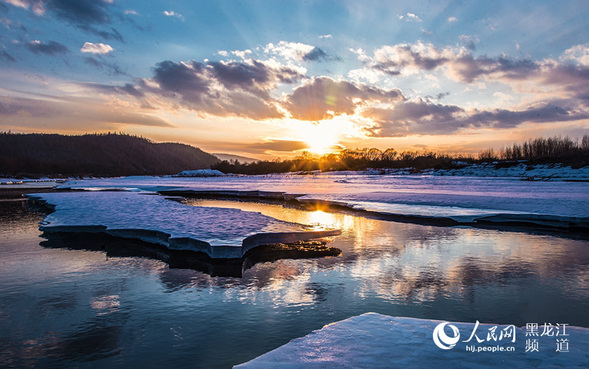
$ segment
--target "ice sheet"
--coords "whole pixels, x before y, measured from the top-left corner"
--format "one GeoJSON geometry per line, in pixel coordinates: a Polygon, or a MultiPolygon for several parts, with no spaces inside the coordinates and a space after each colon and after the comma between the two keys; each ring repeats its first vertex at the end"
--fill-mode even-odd
{"type": "MultiPolygon", "coordinates": [[[[474,336],[471,342],[466,342],[474,329],[475,323],[450,323],[458,329],[460,336],[459,341],[452,349],[444,350],[435,345],[432,338],[435,327],[442,322],[431,320],[395,317],[373,313],[367,313],[328,325],[301,338],[295,339],[286,344],[246,363],[233,367],[237,369],[254,368],[258,369],[271,368],[365,368],[369,369],[388,368],[550,368],[558,367],[569,368],[586,368],[589,363],[589,329],[567,326],[565,332],[569,336],[559,337],[555,336],[527,337],[525,329],[515,328],[515,342],[505,337],[498,341],[488,340],[489,329],[496,325],[478,325],[475,335],[484,341],[479,344],[474,336]],[[515,347],[515,352],[471,352],[466,350],[467,345],[478,347],[515,347]],[[556,352],[556,339],[567,339],[568,352],[556,352]],[[538,352],[526,350],[526,339],[538,339],[538,352]]],[[[502,330],[510,325],[497,325],[497,339],[502,330]]]]}
{"type": "Polygon", "coordinates": [[[31,199],[55,206],[55,211],[47,216],[41,224],[40,229],[49,232],[61,231],[72,232],[102,232],[121,237],[133,238],[162,245],[174,249],[185,249],[204,252],[214,258],[235,258],[240,257],[251,248],[264,244],[282,242],[291,242],[338,234],[335,230],[313,229],[300,224],[285,222],[254,212],[243,211],[236,209],[188,206],[155,194],[135,192],[92,191],[88,192],[44,193],[26,195],[31,199]]]}

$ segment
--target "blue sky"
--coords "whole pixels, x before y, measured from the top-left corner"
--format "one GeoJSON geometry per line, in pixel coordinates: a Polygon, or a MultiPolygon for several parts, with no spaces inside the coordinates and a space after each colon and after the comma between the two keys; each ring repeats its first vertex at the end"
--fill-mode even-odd
{"type": "Polygon", "coordinates": [[[177,141],[192,144],[212,152],[229,152],[262,158],[295,155],[305,149],[320,153],[343,147],[394,147],[399,150],[433,149],[454,152],[472,152],[491,146],[497,147],[531,137],[558,135],[576,137],[586,134],[589,126],[589,9],[583,1],[230,1],[25,0],[1,0],[0,5],[0,129],[4,131],[72,133],[123,131],[162,141],[177,141]]]}

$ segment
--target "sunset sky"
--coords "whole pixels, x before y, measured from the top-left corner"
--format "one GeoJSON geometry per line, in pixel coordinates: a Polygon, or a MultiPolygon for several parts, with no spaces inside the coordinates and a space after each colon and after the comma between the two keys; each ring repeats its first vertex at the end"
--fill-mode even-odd
{"type": "Polygon", "coordinates": [[[339,148],[373,147],[406,150],[430,149],[451,152],[472,152],[537,137],[559,135],[575,138],[589,133],[589,5],[584,1],[216,1],[84,0],[0,0],[0,131],[80,134],[114,131],[140,135],[156,141],[174,141],[195,145],[209,152],[224,152],[259,158],[288,157],[306,150],[322,154],[339,148]]]}

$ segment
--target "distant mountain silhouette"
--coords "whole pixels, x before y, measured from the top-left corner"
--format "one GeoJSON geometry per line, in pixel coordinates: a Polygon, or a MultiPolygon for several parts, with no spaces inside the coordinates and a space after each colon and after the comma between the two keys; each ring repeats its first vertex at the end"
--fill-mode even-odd
{"type": "Polygon", "coordinates": [[[218,158],[195,147],[178,143],[155,143],[140,137],[123,134],[89,134],[77,136],[69,136],[54,134],[22,134],[0,133],[0,176],[20,176],[24,177],[47,176],[112,176],[135,175],[156,175],[173,174],[186,170],[209,168],[219,162],[218,158]]]}
{"type": "Polygon", "coordinates": [[[221,160],[232,161],[238,161],[241,163],[250,163],[258,161],[260,159],[256,159],[248,157],[238,155],[222,153],[212,153],[212,155],[214,155],[221,160]]]}

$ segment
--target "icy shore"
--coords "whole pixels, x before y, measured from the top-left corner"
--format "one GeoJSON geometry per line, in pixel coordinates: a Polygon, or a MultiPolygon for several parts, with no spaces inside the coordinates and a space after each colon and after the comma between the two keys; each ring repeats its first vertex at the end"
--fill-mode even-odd
{"type": "Polygon", "coordinates": [[[358,213],[380,216],[386,219],[421,223],[455,225],[459,224],[476,225],[520,225],[566,229],[589,228],[589,182],[541,181],[522,181],[517,178],[442,176],[428,175],[390,175],[326,174],[306,176],[291,175],[240,176],[205,178],[135,177],[76,181],[65,183],[62,188],[94,190],[99,189],[123,189],[133,191],[156,191],[196,196],[241,197],[256,199],[272,198],[287,201],[298,201],[301,205],[336,206],[347,208],[358,213]]]}
{"type": "Polygon", "coordinates": [[[507,325],[497,325],[481,324],[475,329],[475,323],[450,323],[456,330],[451,338],[459,334],[454,346],[444,350],[435,345],[433,338],[434,330],[442,321],[388,316],[374,313],[367,313],[328,325],[301,338],[297,338],[282,346],[234,368],[239,369],[254,368],[258,369],[271,368],[368,368],[372,369],[387,368],[550,368],[558,367],[571,368],[586,368],[589,363],[589,329],[566,326],[564,334],[561,326],[556,337],[557,330],[553,328],[551,336],[539,336],[543,332],[541,326],[537,336],[526,336],[526,327],[518,328],[507,325]],[[537,340],[537,346],[530,344],[529,340],[537,340]],[[465,343],[473,331],[475,336],[465,343]],[[507,332],[512,332],[514,336],[507,337],[507,332]],[[474,352],[468,349],[474,346],[474,352]]]}
{"type": "Polygon", "coordinates": [[[129,192],[93,191],[91,192],[62,192],[34,194],[27,194],[28,198],[53,208],[54,212],[48,215],[40,225],[40,230],[47,232],[102,232],[116,237],[130,238],[161,245],[173,250],[187,250],[204,252],[212,258],[240,258],[248,251],[258,246],[276,243],[290,243],[337,235],[339,231],[331,229],[312,229],[300,224],[284,222],[258,213],[242,211],[238,209],[188,206],[175,201],[171,201],[159,195],[139,192],[129,192]]]}

